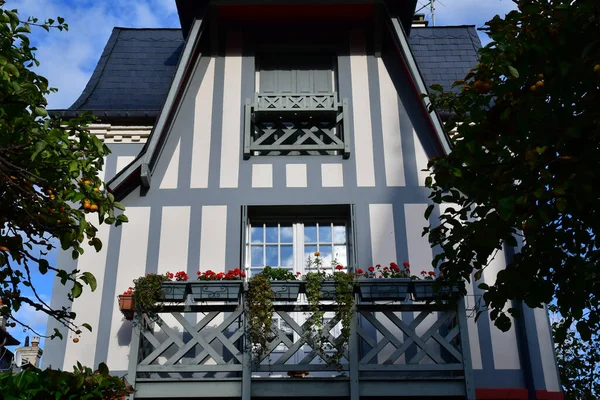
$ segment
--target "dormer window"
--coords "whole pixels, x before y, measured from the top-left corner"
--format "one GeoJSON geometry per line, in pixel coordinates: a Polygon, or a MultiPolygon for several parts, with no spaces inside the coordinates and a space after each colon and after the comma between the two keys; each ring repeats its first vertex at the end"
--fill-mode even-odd
{"type": "Polygon", "coordinates": [[[344,116],[345,107],[335,90],[336,86],[336,58],[333,54],[304,52],[289,53],[273,52],[268,54],[258,55],[256,59],[256,93],[253,100],[247,100],[244,152],[244,157],[271,155],[342,155],[346,159],[349,155],[349,145],[348,138],[344,136],[344,125],[347,120],[344,116]]]}

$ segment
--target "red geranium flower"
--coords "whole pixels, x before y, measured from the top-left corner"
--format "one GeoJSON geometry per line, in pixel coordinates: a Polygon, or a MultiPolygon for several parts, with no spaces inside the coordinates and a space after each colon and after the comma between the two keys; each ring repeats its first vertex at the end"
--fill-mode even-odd
{"type": "Polygon", "coordinates": [[[409,263],[405,261],[403,264],[404,268],[409,268],[410,266],[410,264],[409,263]]]}
{"type": "Polygon", "coordinates": [[[361,269],[357,269],[356,273],[357,272],[359,274],[363,274],[363,270],[361,269]]]}
{"type": "Polygon", "coordinates": [[[429,273],[427,273],[431,276],[434,276],[435,274],[435,272],[433,271],[429,271],[429,273]]]}
{"type": "Polygon", "coordinates": [[[335,268],[338,270],[342,270],[344,267],[341,265],[337,265],[335,268]]]}
{"type": "Polygon", "coordinates": [[[375,268],[372,266],[371,265],[368,269],[368,271],[373,272],[375,268]]]}

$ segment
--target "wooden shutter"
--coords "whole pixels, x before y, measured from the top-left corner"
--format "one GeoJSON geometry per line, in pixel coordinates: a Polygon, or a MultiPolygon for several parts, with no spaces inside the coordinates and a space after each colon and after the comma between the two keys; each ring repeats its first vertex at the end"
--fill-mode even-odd
{"type": "Polygon", "coordinates": [[[329,93],[333,92],[333,84],[332,80],[333,70],[333,57],[329,55],[299,54],[288,55],[282,54],[275,56],[268,56],[260,57],[259,61],[260,77],[260,93],[292,94],[293,93],[329,93]]]}

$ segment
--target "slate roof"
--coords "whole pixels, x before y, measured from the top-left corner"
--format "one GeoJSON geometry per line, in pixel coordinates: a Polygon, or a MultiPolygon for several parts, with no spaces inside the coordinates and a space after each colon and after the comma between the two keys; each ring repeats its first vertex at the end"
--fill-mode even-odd
{"type": "Polygon", "coordinates": [[[91,110],[108,116],[128,112],[132,116],[142,116],[147,113],[152,117],[156,116],[164,101],[184,45],[184,40],[180,29],[130,29],[116,27],[113,31],[96,67],[82,94],[68,110],[91,110]]]}
{"type": "MultiPolygon", "coordinates": [[[[181,29],[133,29],[116,27],[113,31],[101,57],[83,93],[68,110],[57,110],[53,113],[70,116],[87,109],[100,117],[125,118],[137,117],[156,118],[165,99],[184,44],[183,35],[181,29]]],[[[455,26],[453,27],[415,27],[411,29],[409,41],[418,65],[428,86],[438,82],[448,91],[455,80],[464,78],[467,72],[477,63],[477,51],[481,45],[474,26],[455,26]]]]}
{"type": "Polygon", "coordinates": [[[418,65],[428,87],[433,84],[438,83],[446,90],[450,90],[453,82],[464,78],[471,68],[477,64],[477,52],[481,47],[481,43],[474,26],[451,26],[447,27],[413,27],[410,33],[409,42],[418,65]]]}

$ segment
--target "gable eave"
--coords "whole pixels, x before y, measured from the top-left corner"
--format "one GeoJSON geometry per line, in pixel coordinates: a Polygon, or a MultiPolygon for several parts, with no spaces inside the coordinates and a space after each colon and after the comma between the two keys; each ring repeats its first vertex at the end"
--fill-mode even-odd
{"type": "Polygon", "coordinates": [[[427,94],[428,90],[423,76],[418,67],[415,58],[409,45],[407,35],[397,17],[388,13],[388,28],[392,37],[399,60],[410,78],[410,82],[415,95],[420,99],[420,104],[423,112],[436,138],[439,148],[441,154],[449,154],[452,146],[450,138],[443,129],[442,120],[440,116],[436,110],[429,111],[430,102],[427,97],[421,99],[421,94],[427,94]]]}
{"type": "Polygon", "coordinates": [[[194,20],[187,39],[167,96],[160,111],[147,143],[136,158],[107,183],[108,190],[119,200],[123,198],[139,186],[149,187],[151,175],[164,145],[170,132],[174,118],[188,84],[194,65],[200,56],[200,43],[206,22],[204,18],[194,20]]]}

